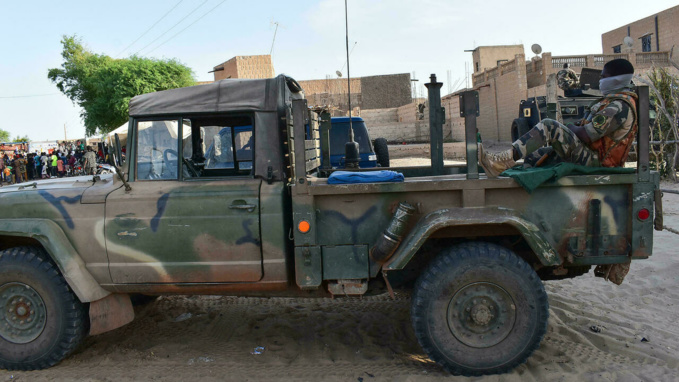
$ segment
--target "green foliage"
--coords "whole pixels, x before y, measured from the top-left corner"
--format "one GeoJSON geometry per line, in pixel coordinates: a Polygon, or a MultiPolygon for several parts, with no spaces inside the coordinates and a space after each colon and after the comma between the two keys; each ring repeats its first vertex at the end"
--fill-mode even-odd
{"type": "Polygon", "coordinates": [[[10,140],[10,133],[7,131],[0,129],[0,142],[9,142],[10,140]]]}
{"type": "Polygon", "coordinates": [[[28,135],[24,135],[23,137],[17,136],[11,141],[13,142],[30,142],[30,137],[29,139],[28,135]]]}
{"type": "Polygon", "coordinates": [[[677,143],[663,143],[666,141],[674,141],[679,140],[679,132],[678,128],[679,118],[679,78],[673,75],[665,68],[655,68],[648,73],[651,101],[656,113],[656,117],[651,129],[651,139],[655,141],[661,141],[662,143],[658,145],[651,145],[651,167],[659,171],[662,177],[676,180],[677,147],[677,143]]]}
{"type": "Polygon", "coordinates": [[[93,53],[86,49],[76,36],[64,36],[62,40],[62,56],[64,61],[60,68],[49,69],[48,76],[61,92],[84,109],[81,114],[86,128],[86,134],[90,136],[98,133],[106,133],[118,127],[128,120],[129,101],[132,97],[146,93],[195,85],[192,70],[176,60],[159,60],[134,56],[124,59],[114,59],[108,56],[93,53]]]}

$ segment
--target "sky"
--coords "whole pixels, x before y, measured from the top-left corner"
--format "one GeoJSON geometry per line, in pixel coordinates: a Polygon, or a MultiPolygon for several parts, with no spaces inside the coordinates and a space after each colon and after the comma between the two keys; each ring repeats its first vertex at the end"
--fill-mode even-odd
{"type": "MultiPolygon", "coordinates": [[[[0,115],[0,128],[10,132],[12,138],[26,135],[33,141],[76,139],[86,136],[80,116],[81,109],[59,91],[47,77],[48,69],[61,67],[62,35],[77,35],[91,52],[122,58],[132,55],[162,59],[176,59],[191,68],[197,81],[213,81],[212,67],[238,55],[272,54],[275,74],[283,73],[299,80],[323,79],[340,69],[346,77],[346,51],[344,0],[206,0],[26,1],[0,0],[0,115]],[[279,26],[273,41],[276,22],[279,26]]],[[[524,44],[527,59],[533,56],[529,46],[536,43],[555,56],[602,53],[601,34],[679,4],[675,1],[655,0],[646,2],[619,0],[614,2],[571,0],[565,2],[486,0],[465,1],[459,0],[348,0],[350,71],[351,77],[414,72],[421,87],[433,72],[443,84],[442,95],[464,85],[467,65],[471,71],[471,53],[465,52],[478,46],[524,44]]]]}

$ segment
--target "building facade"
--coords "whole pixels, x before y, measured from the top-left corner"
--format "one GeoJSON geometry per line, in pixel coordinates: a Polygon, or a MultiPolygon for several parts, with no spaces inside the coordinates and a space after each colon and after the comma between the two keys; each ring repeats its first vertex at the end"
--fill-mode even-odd
{"type": "Polygon", "coordinates": [[[504,62],[510,61],[514,59],[517,54],[524,54],[524,46],[520,44],[518,45],[483,46],[476,47],[472,52],[473,64],[473,72],[476,73],[498,66],[504,62]]]}
{"type": "Polygon", "coordinates": [[[679,6],[675,6],[651,16],[646,17],[602,34],[602,52],[605,54],[615,54],[633,52],[637,53],[650,52],[671,51],[675,46],[679,47],[679,6]],[[632,46],[628,47],[623,40],[628,36],[631,37],[632,46]]]}
{"type": "Polygon", "coordinates": [[[275,77],[271,56],[269,55],[256,55],[252,56],[237,56],[213,68],[214,76],[214,81],[230,78],[263,79],[275,77]]]}

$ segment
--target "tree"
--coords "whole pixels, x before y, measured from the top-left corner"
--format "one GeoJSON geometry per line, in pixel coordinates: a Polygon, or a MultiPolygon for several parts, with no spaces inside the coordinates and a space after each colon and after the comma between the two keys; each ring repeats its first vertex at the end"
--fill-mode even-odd
{"type": "Polygon", "coordinates": [[[129,101],[132,97],[146,93],[195,85],[192,70],[176,60],[159,60],[134,56],[124,59],[114,59],[106,55],[96,54],[86,49],[76,36],[64,36],[61,41],[63,46],[62,55],[64,61],[60,68],[49,69],[48,76],[61,92],[84,109],[81,113],[88,137],[97,133],[106,133],[118,127],[128,120],[129,101]]]}
{"type": "Polygon", "coordinates": [[[671,74],[667,69],[662,67],[654,68],[648,74],[648,80],[641,78],[641,82],[649,85],[651,102],[656,112],[654,123],[650,127],[652,140],[660,143],[650,145],[652,167],[659,171],[662,176],[677,182],[676,167],[679,153],[676,143],[679,139],[679,78],[671,74]]]}
{"type": "Polygon", "coordinates": [[[29,139],[28,135],[23,135],[25,136],[21,137],[17,135],[12,142],[26,142],[26,143],[30,142],[30,137],[29,139]]]}
{"type": "Polygon", "coordinates": [[[10,133],[7,131],[0,129],[0,142],[9,142],[10,140],[10,133]]]}

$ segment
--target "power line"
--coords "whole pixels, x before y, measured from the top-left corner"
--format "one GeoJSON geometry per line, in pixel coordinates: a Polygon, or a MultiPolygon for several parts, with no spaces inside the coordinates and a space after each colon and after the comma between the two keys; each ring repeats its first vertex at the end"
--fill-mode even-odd
{"type": "Polygon", "coordinates": [[[207,0],[205,0],[205,1],[196,7],[188,14],[183,18],[176,23],[170,28],[157,37],[149,43],[134,53],[135,55],[145,49],[149,46],[151,45],[166,34],[168,33],[176,27],[195,12],[207,2],[207,0]]]}
{"type": "Polygon", "coordinates": [[[11,96],[0,96],[0,99],[4,99],[21,98],[40,97],[45,96],[49,96],[61,94],[63,93],[48,93],[46,94],[39,94],[31,95],[11,96]]]}
{"type": "Polygon", "coordinates": [[[186,27],[159,45],[147,53],[148,54],[152,53],[154,51],[177,36],[200,20],[205,16],[212,12],[215,9],[224,3],[227,0],[224,0],[211,9],[197,19],[186,27]]]}
{"type": "Polygon", "coordinates": [[[150,27],[144,32],[134,41],[118,53],[116,56],[117,57],[133,45],[143,37],[153,28],[161,21],[180,4],[181,4],[183,0],[181,0],[176,4],[167,12],[150,27]]]}

